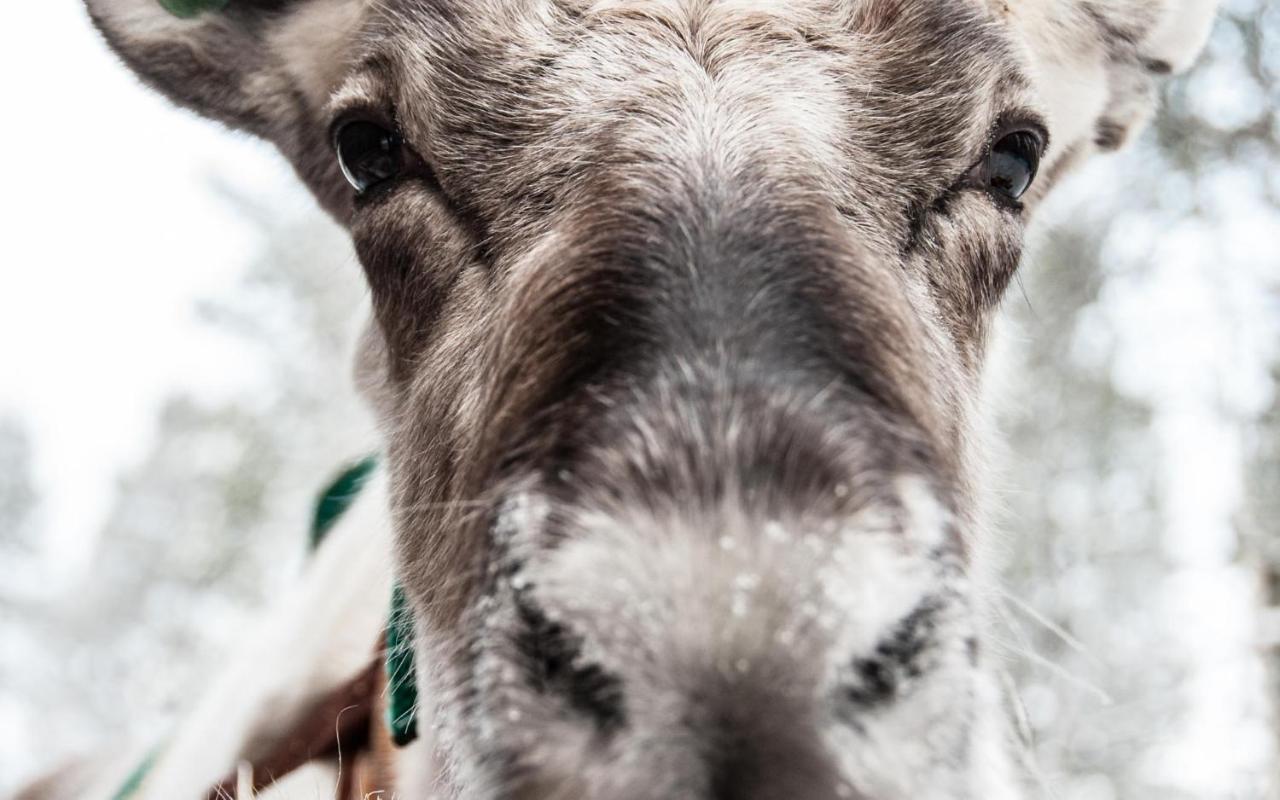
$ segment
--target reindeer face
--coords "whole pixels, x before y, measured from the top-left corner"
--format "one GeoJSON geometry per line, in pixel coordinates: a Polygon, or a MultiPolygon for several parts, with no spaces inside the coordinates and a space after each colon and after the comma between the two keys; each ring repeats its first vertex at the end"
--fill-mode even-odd
{"type": "Polygon", "coordinates": [[[428,719],[439,721],[436,792],[478,798],[952,798],[1013,796],[993,692],[982,665],[979,604],[968,581],[976,516],[966,439],[988,320],[1018,264],[1025,221],[1056,176],[1091,149],[1114,147],[1143,115],[1152,76],[1182,65],[1195,50],[1210,15],[1152,0],[1089,2],[654,0],[416,0],[249,2],[191,23],[165,20],[143,0],[90,0],[102,28],[135,68],[180,101],[276,140],[330,211],[349,226],[372,290],[374,317],[363,344],[359,377],[382,418],[393,489],[399,571],[420,618],[428,719]]]}

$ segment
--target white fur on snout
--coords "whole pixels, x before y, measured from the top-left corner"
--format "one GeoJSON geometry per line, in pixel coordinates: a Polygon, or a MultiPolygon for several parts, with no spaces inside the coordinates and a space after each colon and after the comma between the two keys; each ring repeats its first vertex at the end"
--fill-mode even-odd
{"type": "Polygon", "coordinates": [[[853,659],[871,654],[879,643],[926,598],[939,589],[939,567],[928,555],[933,548],[921,547],[911,541],[906,531],[890,526],[886,514],[874,511],[865,513],[852,523],[842,528],[829,555],[818,553],[825,561],[817,573],[831,615],[838,621],[833,627],[833,638],[827,661],[828,683],[834,685],[853,659]]]}
{"type": "Polygon", "coordinates": [[[826,691],[840,669],[857,653],[867,652],[937,585],[938,577],[927,549],[908,542],[887,510],[870,509],[841,524],[811,525],[776,522],[696,523],[590,513],[577,517],[581,530],[553,550],[532,559],[514,580],[533,589],[546,612],[583,634],[588,656],[607,668],[627,671],[648,663],[643,680],[657,686],[667,682],[664,673],[673,658],[686,666],[745,672],[757,661],[805,660],[794,668],[810,674],[815,693],[826,691]]]}
{"type": "MultiPolygon", "coordinates": [[[[1002,743],[995,694],[979,691],[984,681],[967,653],[974,623],[964,601],[965,577],[947,557],[948,513],[922,477],[903,476],[895,481],[896,503],[868,507],[849,519],[827,522],[751,519],[736,510],[658,516],[646,511],[613,509],[571,513],[567,535],[552,548],[536,545],[546,505],[530,497],[508,503],[500,526],[521,568],[510,580],[548,616],[581,639],[580,665],[598,666],[620,680],[626,698],[629,735],[660,743],[686,740],[697,732],[683,729],[690,704],[705,702],[708,692],[731,704],[738,686],[750,697],[785,697],[775,714],[795,713],[821,723],[818,732],[853,790],[884,798],[951,798],[957,785],[976,785],[978,771],[993,772],[987,762],[1002,743]],[[930,626],[926,674],[910,682],[909,692],[865,711],[841,711],[842,691],[857,660],[871,658],[913,612],[946,596],[930,626]]],[[[543,735],[536,746],[559,753],[584,752],[571,735],[556,745],[543,735]]],[[[1006,771],[1000,770],[993,786],[985,785],[986,797],[1012,797],[1006,771]]]]}

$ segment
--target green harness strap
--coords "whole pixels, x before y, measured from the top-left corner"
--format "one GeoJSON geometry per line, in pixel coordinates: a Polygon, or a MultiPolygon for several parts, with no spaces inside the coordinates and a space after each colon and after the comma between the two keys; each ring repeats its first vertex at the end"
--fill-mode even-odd
{"type": "MultiPolygon", "coordinates": [[[[417,738],[416,714],[417,700],[416,668],[414,658],[414,624],[404,591],[397,581],[393,588],[385,636],[385,665],[389,694],[386,722],[396,745],[404,746],[417,738]]],[[[317,499],[309,539],[310,549],[314,552],[358,498],[362,490],[377,469],[378,457],[369,456],[347,467],[324,490],[317,499]]],[[[113,796],[111,800],[129,800],[138,792],[162,750],[157,746],[137,766],[113,796]]]]}
{"type": "MultiPolygon", "coordinates": [[[[393,587],[390,610],[385,633],[385,673],[387,677],[389,694],[386,721],[394,742],[399,746],[406,745],[417,738],[416,714],[417,698],[416,670],[414,659],[414,621],[402,587],[397,582],[393,587]]],[[[326,536],[355,501],[378,465],[377,456],[369,456],[346,469],[322,493],[316,505],[310,540],[313,551],[320,546],[326,536]]]]}
{"type": "Polygon", "coordinates": [[[413,639],[414,623],[403,589],[397,581],[393,588],[391,611],[386,630],[386,660],[385,669],[389,693],[386,721],[396,746],[405,746],[417,738],[416,714],[418,701],[413,639]]]}
{"type": "Polygon", "coordinates": [[[146,755],[142,761],[136,766],[116,793],[112,796],[112,800],[128,800],[137,792],[159,756],[160,748],[156,747],[146,755]]]}
{"type": "Polygon", "coordinates": [[[348,467],[323,490],[316,503],[309,539],[310,548],[313,552],[318,549],[328,534],[351,506],[358,498],[365,485],[378,466],[378,458],[371,455],[348,467]]]}
{"type": "Polygon", "coordinates": [[[187,19],[192,18],[206,12],[223,10],[230,0],[159,0],[159,4],[170,13],[180,18],[187,19]]]}

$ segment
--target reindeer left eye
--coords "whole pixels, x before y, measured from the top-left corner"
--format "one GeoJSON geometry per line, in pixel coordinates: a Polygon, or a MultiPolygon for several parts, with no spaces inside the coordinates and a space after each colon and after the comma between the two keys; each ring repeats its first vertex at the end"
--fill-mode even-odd
{"type": "Polygon", "coordinates": [[[972,180],[989,191],[1012,201],[1018,200],[1032,184],[1038,170],[1042,145],[1040,137],[1032,131],[1022,130],[1004,135],[992,145],[983,160],[976,165],[970,175],[972,180]]]}
{"type": "Polygon", "coordinates": [[[399,135],[373,122],[357,120],[340,125],[334,133],[334,144],[343,174],[359,194],[375,186],[399,175],[404,165],[402,142],[399,135]]]}

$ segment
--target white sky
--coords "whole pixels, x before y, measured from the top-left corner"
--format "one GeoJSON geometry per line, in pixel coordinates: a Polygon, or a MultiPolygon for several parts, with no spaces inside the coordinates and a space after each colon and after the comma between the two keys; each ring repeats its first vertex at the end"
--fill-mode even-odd
{"type": "Polygon", "coordinates": [[[249,355],[196,319],[194,300],[231,289],[255,250],[254,231],[207,188],[212,173],[249,195],[272,194],[272,202],[306,202],[285,164],[269,147],[174,109],[134,80],[101,43],[77,1],[29,3],[6,15],[23,17],[22,24],[0,25],[0,74],[6,75],[6,115],[0,131],[4,191],[0,209],[0,413],[23,419],[35,441],[46,548],[56,577],[73,578],[89,557],[119,469],[146,450],[159,401],[177,387],[208,397],[247,389],[255,378],[249,355]]]}

